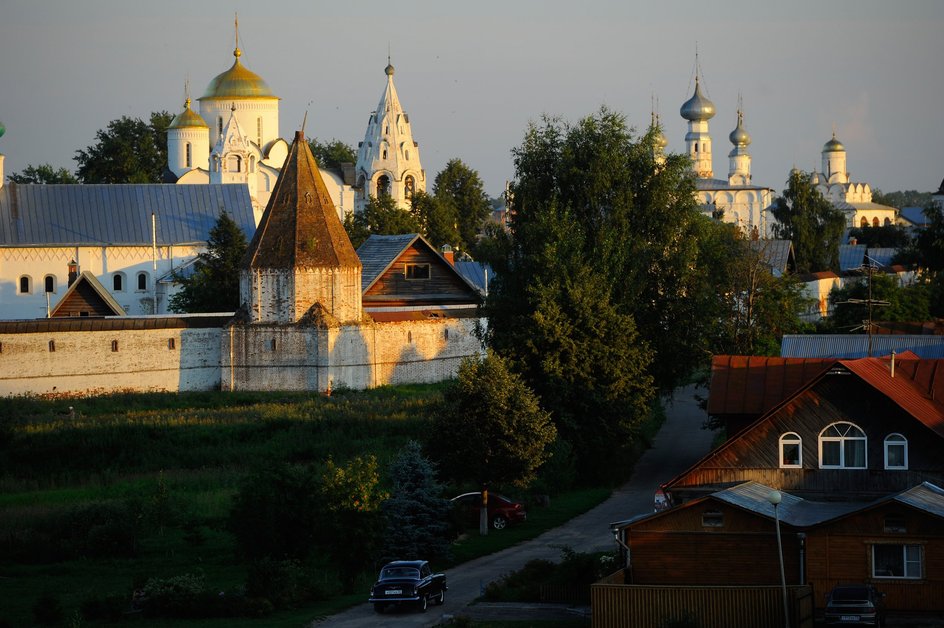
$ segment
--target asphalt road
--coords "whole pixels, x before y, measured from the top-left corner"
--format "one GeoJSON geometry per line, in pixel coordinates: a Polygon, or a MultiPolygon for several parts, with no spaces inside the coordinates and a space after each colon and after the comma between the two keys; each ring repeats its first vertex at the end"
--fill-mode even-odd
{"type": "Polygon", "coordinates": [[[609,531],[609,524],[652,510],[654,491],[662,484],[690,466],[709,450],[713,433],[700,429],[706,415],[697,405],[694,386],[677,389],[666,409],[667,420],[653,441],[653,445],[639,460],[630,481],[618,490],[604,503],[535,539],[452,568],[447,574],[448,589],[444,606],[430,606],[426,614],[409,609],[377,615],[370,604],[365,603],[342,613],[314,622],[312,628],[346,628],[368,626],[433,626],[444,620],[444,616],[463,614],[462,610],[479,596],[484,586],[502,575],[519,569],[530,560],[538,558],[559,561],[562,547],[569,547],[578,552],[604,551],[615,548],[615,542],[609,531]]]}

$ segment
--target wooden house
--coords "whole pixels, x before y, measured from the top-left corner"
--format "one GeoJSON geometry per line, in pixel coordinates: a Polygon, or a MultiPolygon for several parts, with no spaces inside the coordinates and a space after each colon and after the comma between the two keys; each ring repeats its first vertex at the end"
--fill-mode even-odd
{"type": "MultiPolygon", "coordinates": [[[[808,498],[838,500],[871,499],[917,486],[925,481],[944,486],[944,396],[944,367],[939,360],[894,360],[866,358],[851,360],[837,360],[753,421],[664,487],[675,504],[747,481],[756,481],[808,498]]],[[[767,402],[754,385],[753,390],[760,408],[767,402]]],[[[712,395],[721,393],[712,386],[712,395]]]]}
{"type": "Polygon", "coordinates": [[[622,582],[628,585],[691,585],[708,586],[731,585],[755,586],[780,584],[779,559],[777,554],[776,521],[780,520],[786,585],[812,585],[815,605],[822,608],[825,596],[837,583],[868,582],[884,593],[889,610],[938,611],[944,610],[944,502],[944,489],[927,483],[869,502],[810,501],[784,492],[776,515],[768,497],[773,489],[755,482],[747,482],[704,496],[671,509],[613,525],[613,530],[625,552],[622,582]]]}
{"type": "Polygon", "coordinates": [[[376,319],[381,318],[383,313],[410,311],[427,312],[440,316],[454,315],[461,310],[475,310],[481,299],[479,290],[419,234],[399,235],[372,235],[356,250],[362,264],[362,300],[364,311],[376,319]]]}

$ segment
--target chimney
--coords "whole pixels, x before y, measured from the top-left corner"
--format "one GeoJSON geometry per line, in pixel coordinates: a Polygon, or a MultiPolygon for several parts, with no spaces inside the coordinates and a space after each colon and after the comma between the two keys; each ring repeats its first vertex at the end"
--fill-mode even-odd
{"type": "Polygon", "coordinates": [[[450,245],[447,244],[442,247],[442,255],[450,264],[454,266],[455,262],[454,257],[454,251],[450,245]]]}
{"type": "Polygon", "coordinates": [[[857,245],[857,238],[855,237],[850,237],[848,244],[853,246],[857,245]]]}
{"type": "Polygon", "coordinates": [[[72,285],[76,280],[78,276],[78,265],[74,258],[68,263],[68,286],[72,287],[72,285]]]}

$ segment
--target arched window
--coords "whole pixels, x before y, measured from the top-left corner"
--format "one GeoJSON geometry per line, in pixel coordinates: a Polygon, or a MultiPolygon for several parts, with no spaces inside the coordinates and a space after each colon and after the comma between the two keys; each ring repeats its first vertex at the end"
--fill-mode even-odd
{"type": "Polygon", "coordinates": [[[377,192],[378,196],[383,195],[390,195],[390,180],[389,176],[385,175],[381,175],[377,180],[377,192]]]}
{"type": "Polygon", "coordinates": [[[886,217],[884,220],[884,226],[889,227],[887,226],[891,226],[891,222],[889,218],[886,217]]]}
{"type": "Polygon", "coordinates": [[[192,167],[192,144],[188,142],[185,146],[185,167],[192,167]]]}
{"type": "Polygon", "coordinates": [[[113,276],[113,290],[116,292],[120,292],[124,290],[124,278],[122,273],[115,273],[113,276]]]}
{"type": "Polygon", "coordinates": [[[890,470],[908,470],[908,443],[906,438],[902,434],[894,433],[886,437],[884,443],[884,457],[885,469],[890,470]]]}
{"type": "Polygon", "coordinates": [[[848,422],[838,422],[829,426],[820,433],[819,440],[820,468],[864,469],[867,465],[866,451],[867,447],[867,439],[865,433],[857,426],[848,422]]]}
{"type": "Polygon", "coordinates": [[[697,153],[699,152],[698,144],[696,142],[694,145],[694,152],[697,153]]]}
{"type": "Polygon", "coordinates": [[[20,277],[19,282],[19,292],[22,294],[30,294],[32,286],[31,285],[31,278],[25,275],[20,277]]]}
{"type": "Polygon", "coordinates": [[[148,274],[144,272],[139,272],[137,275],[137,291],[146,291],[148,288],[148,274]]]}
{"type": "Polygon", "coordinates": [[[382,152],[382,159],[386,159],[385,160],[388,158],[388,151],[385,147],[382,152]]]}
{"type": "Polygon", "coordinates": [[[414,197],[415,185],[415,181],[412,175],[408,175],[404,181],[404,198],[408,199],[412,199],[414,197]]]}
{"type": "Polygon", "coordinates": [[[781,468],[798,468],[802,467],[802,440],[800,436],[794,432],[788,432],[780,436],[779,443],[780,456],[779,460],[781,468]]]}
{"type": "Polygon", "coordinates": [[[868,219],[864,217],[862,217],[860,223],[860,227],[863,228],[867,228],[869,225],[868,219]]]}
{"type": "Polygon", "coordinates": [[[872,222],[872,226],[876,228],[880,226],[880,223],[878,217],[874,217],[872,222]]]}
{"type": "Polygon", "coordinates": [[[241,172],[241,157],[238,155],[229,155],[227,166],[227,170],[231,172],[241,172]]]}
{"type": "Polygon", "coordinates": [[[44,289],[46,293],[53,293],[56,291],[55,282],[55,277],[52,275],[47,275],[44,280],[44,289]]]}

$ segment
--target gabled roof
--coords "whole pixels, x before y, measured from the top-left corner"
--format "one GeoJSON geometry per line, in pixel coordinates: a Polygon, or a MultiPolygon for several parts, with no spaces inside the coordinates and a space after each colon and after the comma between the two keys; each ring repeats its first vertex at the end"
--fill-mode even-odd
{"type": "Polygon", "coordinates": [[[307,268],[360,268],[361,264],[341,223],[303,133],[297,131],[289,153],[243,261],[243,267],[282,269],[307,268]]]}
{"type": "Polygon", "coordinates": [[[371,235],[357,250],[357,254],[363,264],[362,275],[362,293],[366,294],[371,287],[395,262],[405,251],[416,243],[424,247],[441,261],[443,266],[446,267],[472,291],[478,293],[478,288],[473,284],[451,264],[424,238],[419,234],[403,234],[401,235],[371,235]]]}
{"type": "MultiPolygon", "coordinates": [[[[944,490],[927,481],[919,485],[892,495],[882,497],[876,500],[866,502],[810,501],[780,490],[781,500],[776,514],[783,523],[799,528],[809,528],[893,501],[898,502],[940,518],[944,518],[944,490]]],[[[773,488],[754,481],[747,481],[687,502],[681,508],[695,507],[713,499],[772,520],[775,516],[774,509],[768,498],[773,488]]],[[[676,512],[675,508],[610,524],[611,529],[623,528],[641,521],[655,519],[676,512]]]]}
{"type": "Polygon", "coordinates": [[[249,239],[255,230],[251,198],[245,185],[96,184],[9,184],[0,187],[0,247],[35,246],[84,246],[88,245],[151,246],[151,213],[156,214],[157,244],[205,243],[221,212],[225,210],[249,239]]]}
{"type": "Polygon", "coordinates": [[[707,412],[712,415],[751,414],[759,416],[775,406],[815,377],[831,367],[837,360],[829,358],[785,358],[754,356],[735,356],[721,355],[713,357],[707,412]]]}
{"type": "MultiPolygon", "coordinates": [[[[824,358],[829,357],[850,359],[868,356],[869,339],[867,334],[784,334],[781,343],[781,356],[792,358],[824,358]]],[[[886,355],[910,351],[924,359],[933,359],[944,358],[944,336],[936,335],[920,335],[902,334],[898,335],[880,334],[872,334],[872,355],[886,355]]]]}
{"type": "Polygon", "coordinates": [[[90,271],[82,271],[55,306],[50,312],[50,318],[61,316],[60,311],[73,297],[76,292],[81,290],[85,287],[91,288],[92,293],[99,303],[111,311],[111,315],[118,316],[123,316],[126,314],[124,310],[90,271]]]}

